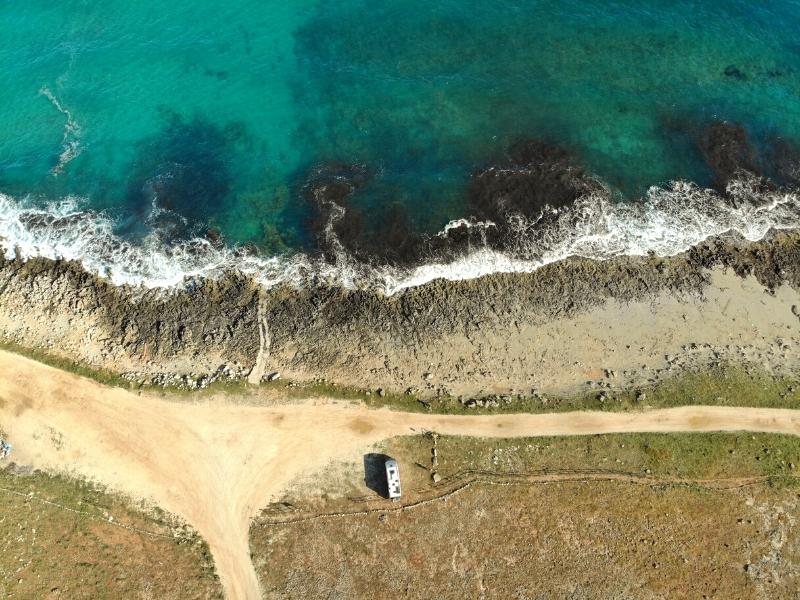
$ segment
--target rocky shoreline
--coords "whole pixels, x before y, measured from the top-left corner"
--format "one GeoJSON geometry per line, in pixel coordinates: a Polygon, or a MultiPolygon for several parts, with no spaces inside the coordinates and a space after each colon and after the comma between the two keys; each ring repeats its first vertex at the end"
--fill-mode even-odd
{"type": "Polygon", "coordinates": [[[462,282],[437,281],[387,297],[379,292],[319,286],[302,289],[284,286],[266,290],[242,275],[232,274],[218,280],[198,280],[176,291],[117,288],[74,263],[41,259],[0,261],[0,339],[97,368],[106,369],[138,382],[181,381],[200,388],[219,375],[257,382],[276,372],[302,383],[322,379],[342,385],[402,392],[410,389],[421,396],[441,394],[474,395],[513,391],[570,391],[609,371],[624,373],[633,385],[691,353],[695,364],[749,353],[768,370],[794,367],[792,337],[797,334],[800,276],[800,231],[782,231],[754,244],[732,236],[713,239],[675,257],[622,257],[605,261],[571,258],[527,274],[500,274],[462,282]],[[730,305],[748,310],[747,317],[730,316],[730,305]],[[731,277],[741,282],[743,291],[731,290],[731,277]],[[753,329],[754,315],[765,321],[753,329]]]}

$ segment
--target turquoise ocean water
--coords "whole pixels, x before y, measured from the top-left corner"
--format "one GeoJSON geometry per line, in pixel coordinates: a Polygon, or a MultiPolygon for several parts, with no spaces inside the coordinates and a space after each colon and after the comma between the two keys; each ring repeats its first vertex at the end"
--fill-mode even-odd
{"type": "MultiPolygon", "coordinates": [[[[489,165],[518,138],[536,138],[565,147],[623,203],[647,194],[648,188],[683,179],[707,187],[714,177],[700,156],[692,133],[713,121],[728,120],[744,126],[756,148],[777,138],[800,143],[800,2],[792,0],[667,1],[589,0],[483,2],[474,0],[318,0],[138,1],[33,0],[0,3],[0,189],[6,237],[24,227],[16,211],[70,200],[68,214],[83,210],[103,217],[103,232],[139,246],[165,219],[185,219],[186,231],[216,230],[229,246],[255,244],[264,258],[314,252],[310,210],[301,190],[315,168],[332,162],[357,165],[370,175],[351,201],[364,212],[367,229],[393,204],[402,204],[417,231],[433,233],[465,214],[465,193],[471,173],[489,165]]],[[[87,240],[70,240],[71,258],[90,251],[87,240]]],[[[653,216],[637,214],[631,227],[651,227],[653,216]]],[[[96,235],[97,224],[75,235],[96,235]]]]}

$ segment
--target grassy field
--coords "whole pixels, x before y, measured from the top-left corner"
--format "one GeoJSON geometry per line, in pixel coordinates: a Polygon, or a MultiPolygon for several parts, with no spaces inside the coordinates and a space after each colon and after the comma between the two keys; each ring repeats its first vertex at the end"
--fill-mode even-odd
{"type": "Polygon", "coordinates": [[[201,599],[222,598],[222,592],[206,545],[195,533],[154,510],[145,510],[129,505],[124,499],[106,493],[87,483],[37,473],[17,474],[8,469],[0,470],[0,598],[139,599],[201,599]]]}
{"type": "MultiPolygon", "coordinates": [[[[462,471],[489,471],[499,473],[522,473],[563,470],[607,470],[666,478],[705,479],[751,477],[769,477],[779,484],[791,485],[795,475],[800,476],[800,438],[769,434],[718,433],[641,434],[640,433],[568,437],[521,438],[510,440],[488,440],[464,437],[440,436],[436,442],[438,464],[437,471],[443,477],[452,476],[462,471]]],[[[427,435],[393,439],[386,444],[385,452],[411,465],[430,465],[434,441],[427,435]]],[[[411,473],[426,475],[424,470],[418,467],[406,471],[406,479],[411,473]]]]}
{"type": "Polygon", "coordinates": [[[324,473],[300,482],[282,503],[268,510],[250,532],[254,560],[268,598],[388,597],[437,598],[599,598],[622,597],[651,598],[793,598],[800,582],[800,486],[794,474],[800,463],[800,438],[765,434],[623,434],[619,435],[494,440],[424,435],[391,439],[373,450],[399,460],[404,489],[403,507],[382,498],[365,486],[363,465],[331,465],[324,473]]]}
{"type": "Polygon", "coordinates": [[[793,378],[781,377],[729,365],[697,372],[684,372],[656,384],[632,388],[596,389],[570,396],[544,395],[531,396],[521,395],[494,396],[483,399],[485,404],[497,404],[490,406],[473,405],[445,396],[424,401],[408,395],[382,397],[353,390],[341,390],[340,395],[359,397],[370,406],[387,406],[416,411],[428,411],[455,414],[507,413],[530,412],[538,413],[583,410],[624,411],[702,404],[709,405],[800,408],[800,383],[793,378]]]}
{"type": "Polygon", "coordinates": [[[629,598],[796,598],[800,565],[797,495],[763,485],[729,491],[687,487],[646,487],[617,482],[562,482],[531,486],[475,486],[440,503],[427,504],[411,510],[382,514],[377,513],[259,528],[251,536],[251,546],[266,598],[330,598],[367,599],[384,597],[461,599],[466,598],[571,598],[588,599],[629,598]]]}

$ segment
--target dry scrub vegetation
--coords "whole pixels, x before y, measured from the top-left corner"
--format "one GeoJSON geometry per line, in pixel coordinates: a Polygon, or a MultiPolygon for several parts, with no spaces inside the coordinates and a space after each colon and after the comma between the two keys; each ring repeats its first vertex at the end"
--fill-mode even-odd
{"type": "Polygon", "coordinates": [[[137,510],[121,498],[104,493],[90,484],[40,473],[21,474],[8,467],[0,472],[0,598],[139,599],[210,599],[223,597],[206,544],[191,531],[179,525],[157,510],[137,510]]]}
{"type": "Polygon", "coordinates": [[[406,503],[418,505],[401,509],[387,500],[378,499],[364,486],[361,465],[330,465],[337,481],[327,486],[323,475],[300,482],[282,503],[268,509],[251,531],[251,549],[267,598],[553,598],[796,598],[800,582],[800,486],[793,473],[800,463],[800,440],[789,436],[736,434],[627,434],[565,438],[490,440],[425,435],[391,440],[377,450],[400,459],[406,503]]]}

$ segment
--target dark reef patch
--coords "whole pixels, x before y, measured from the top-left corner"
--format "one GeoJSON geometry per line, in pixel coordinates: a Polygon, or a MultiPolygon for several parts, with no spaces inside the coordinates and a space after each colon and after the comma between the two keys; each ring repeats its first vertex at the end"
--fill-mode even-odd
{"type": "MultiPolygon", "coordinates": [[[[472,173],[464,187],[462,220],[437,233],[430,233],[417,228],[407,206],[388,193],[375,194],[375,181],[383,175],[365,166],[332,161],[313,168],[300,192],[310,210],[309,227],[317,248],[333,264],[344,255],[366,264],[411,267],[427,263],[452,261],[477,248],[491,248],[517,256],[524,255],[548,229],[565,216],[578,199],[596,195],[623,202],[643,202],[643,197],[625,198],[607,187],[581,164],[567,148],[538,139],[528,138],[512,143],[503,154],[472,173]]],[[[664,133],[685,143],[687,151],[696,153],[696,162],[705,165],[706,181],[697,182],[700,186],[711,185],[731,206],[743,202],[759,202],[758,197],[782,189],[791,190],[800,184],[800,147],[782,138],[752,138],[744,125],[725,121],[715,121],[702,124],[687,118],[665,118],[662,124],[664,133]],[[746,180],[752,200],[741,189],[728,193],[728,185],[735,180],[746,180]]]]}
{"type": "Polygon", "coordinates": [[[601,185],[582,168],[564,148],[533,139],[526,139],[512,145],[500,160],[491,166],[473,173],[467,186],[463,222],[435,235],[416,230],[405,205],[388,198],[366,212],[352,200],[372,180],[372,174],[363,166],[331,162],[313,169],[302,192],[311,208],[310,228],[320,250],[330,261],[335,261],[339,250],[343,249],[357,259],[372,264],[411,266],[434,260],[451,260],[477,247],[505,249],[513,243],[516,222],[520,217],[532,221],[546,221],[587,193],[601,190],[601,185]]]}
{"type": "Polygon", "coordinates": [[[367,169],[360,165],[354,165],[338,161],[332,161],[313,168],[300,192],[310,206],[309,227],[318,247],[329,261],[335,262],[340,244],[349,251],[357,250],[357,241],[363,232],[363,216],[360,211],[348,209],[349,200],[353,193],[364,186],[371,176],[367,169]]]}
{"type": "Polygon", "coordinates": [[[697,153],[697,160],[705,164],[709,178],[706,182],[703,178],[692,180],[700,186],[708,185],[721,194],[723,198],[732,199],[727,190],[728,184],[734,180],[748,179],[756,191],[773,192],[781,188],[791,190],[800,184],[800,147],[794,142],[778,135],[765,133],[755,134],[742,124],[728,121],[699,122],[691,118],[670,115],[663,118],[661,125],[664,134],[671,138],[688,140],[691,144],[691,150],[697,153]]]}
{"type": "Polygon", "coordinates": [[[714,122],[702,130],[697,138],[697,145],[705,161],[714,174],[714,187],[724,194],[728,183],[745,173],[758,177],[758,188],[763,192],[775,190],[782,186],[787,189],[795,189],[800,183],[800,147],[792,141],[779,136],[763,137],[759,139],[753,139],[743,125],[727,122],[714,122]]]}
{"type": "MultiPolygon", "coordinates": [[[[365,210],[355,205],[352,199],[372,178],[372,174],[363,166],[332,162],[313,170],[302,192],[311,207],[310,227],[319,249],[330,262],[335,262],[341,249],[360,261],[372,264],[413,265],[454,250],[448,242],[449,236],[430,236],[416,230],[404,204],[389,200],[372,209],[372,214],[366,214],[365,210]]],[[[453,237],[453,241],[464,238],[456,233],[453,237]]]]}
{"type": "Polygon", "coordinates": [[[545,208],[559,209],[569,205],[586,192],[598,186],[574,160],[564,148],[533,139],[518,142],[510,147],[505,160],[473,175],[469,186],[468,197],[470,208],[478,218],[503,222],[511,214],[518,214],[530,219],[536,219],[545,208]]]}
{"type": "Polygon", "coordinates": [[[207,76],[215,78],[220,81],[228,80],[229,73],[227,71],[210,69],[211,68],[206,68],[203,73],[207,76]]]}
{"type": "Polygon", "coordinates": [[[468,205],[472,215],[478,219],[496,224],[488,238],[494,247],[505,249],[509,243],[513,243],[515,222],[521,217],[528,221],[537,222],[539,227],[544,227],[563,209],[572,205],[578,198],[602,189],[601,185],[582,167],[565,148],[534,139],[526,139],[512,145],[504,158],[496,164],[473,174],[468,188],[468,205]]]}
{"type": "Polygon", "coordinates": [[[720,191],[724,191],[728,183],[738,172],[743,170],[753,173],[758,173],[756,150],[752,144],[744,127],[737,124],[726,122],[715,122],[704,129],[700,135],[697,143],[704,159],[713,172],[715,177],[714,186],[720,191]]]}
{"type": "Polygon", "coordinates": [[[711,121],[701,120],[689,115],[663,114],[661,118],[660,127],[663,135],[672,141],[674,146],[680,146],[683,152],[691,153],[693,161],[697,163],[700,170],[692,180],[699,185],[711,187],[724,195],[728,183],[744,172],[760,176],[768,172],[768,161],[763,159],[759,150],[763,147],[770,146],[768,142],[754,138],[742,124],[728,121],[711,121]]]}
{"type": "Polygon", "coordinates": [[[748,78],[746,74],[742,72],[739,68],[734,65],[730,65],[725,68],[724,72],[724,76],[732,78],[738,81],[746,81],[748,78]]]}
{"type": "Polygon", "coordinates": [[[796,186],[800,185],[800,147],[792,142],[781,138],[772,139],[767,154],[767,163],[770,168],[770,175],[783,185],[787,185],[796,186]]]}
{"type": "Polygon", "coordinates": [[[162,130],[158,135],[141,143],[128,185],[127,202],[144,221],[150,219],[149,226],[164,231],[173,230],[177,236],[195,233],[193,226],[207,223],[212,217],[220,212],[229,193],[233,179],[228,167],[231,145],[244,134],[242,127],[232,126],[221,128],[200,116],[188,121],[178,115],[170,113],[162,130]],[[152,211],[154,207],[168,212],[152,211]]]}

